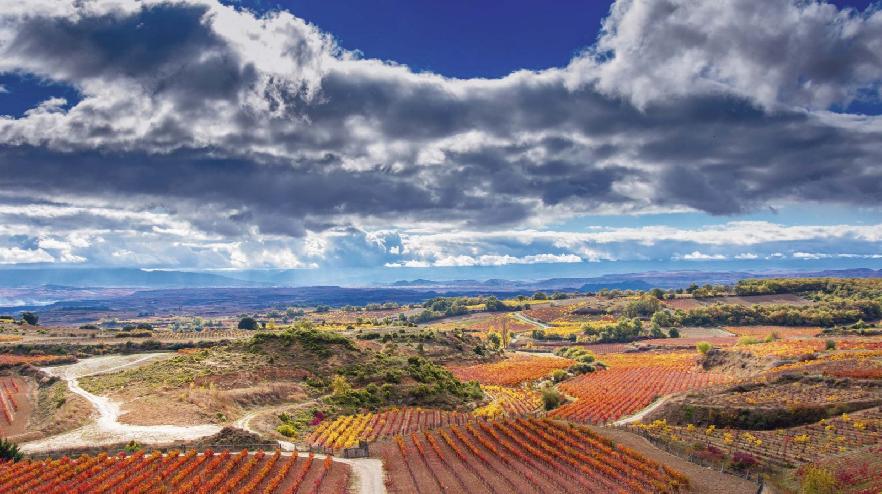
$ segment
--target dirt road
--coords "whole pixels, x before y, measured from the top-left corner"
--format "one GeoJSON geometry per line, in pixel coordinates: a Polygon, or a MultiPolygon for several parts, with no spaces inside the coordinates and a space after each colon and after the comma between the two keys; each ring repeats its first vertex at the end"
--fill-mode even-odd
{"type": "Polygon", "coordinates": [[[647,415],[658,408],[674,395],[666,395],[656,400],[647,407],[632,415],[623,418],[613,423],[614,426],[619,426],[640,421],[647,415]]]}
{"type": "Polygon", "coordinates": [[[77,378],[138,367],[151,362],[169,358],[175,354],[167,353],[154,353],[152,354],[118,355],[89,358],[70,365],[41,368],[45,373],[57,376],[67,381],[69,389],[89,401],[98,413],[97,419],[93,422],[69,432],[21,445],[22,452],[28,453],[68,448],[106,445],[134,440],[146,444],[154,444],[196,439],[217,433],[222,428],[212,424],[189,426],[155,425],[143,426],[123,424],[118,421],[120,414],[121,405],[106,397],[98,396],[86,391],[79,386],[77,378]]]}

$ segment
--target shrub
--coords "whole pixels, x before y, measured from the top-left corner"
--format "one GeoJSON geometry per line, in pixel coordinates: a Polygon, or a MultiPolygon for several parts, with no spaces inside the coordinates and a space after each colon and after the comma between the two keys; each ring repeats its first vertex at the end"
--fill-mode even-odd
{"type": "Polygon", "coordinates": [[[256,319],[247,315],[246,317],[241,318],[238,324],[238,329],[249,330],[254,330],[258,329],[259,325],[256,319]]]}
{"type": "Polygon", "coordinates": [[[815,467],[808,467],[803,475],[800,487],[800,494],[833,494],[838,492],[837,484],[832,474],[826,469],[815,467]]]}
{"type": "Polygon", "coordinates": [[[708,342],[703,341],[696,344],[696,348],[699,353],[703,354],[707,354],[713,346],[708,342]]]}
{"type": "Polygon", "coordinates": [[[0,438],[0,459],[5,460],[13,461],[13,462],[21,460],[23,456],[16,444],[3,438],[0,438]]]}
{"type": "Polygon", "coordinates": [[[679,338],[680,336],[679,330],[676,328],[671,328],[669,331],[669,337],[672,338],[679,338]]]}
{"type": "Polygon", "coordinates": [[[754,466],[758,463],[755,457],[747,453],[740,451],[736,451],[732,457],[732,466],[737,469],[746,469],[754,466]]]}
{"type": "Polygon", "coordinates": [[[556,369],[552,374],[552,380],[555,382],[560,382],[566,379],[567,375],[568,375],[567,371],[566,371],[562,369],[556,369]]]}
{"type": "Polygon", "coordinates": [[[543,405],[545,410],[549,411],[554,409],[558,407],[563,403],[564,399],[562,394],[555,389],[551,387],[547,387],[542,390],[542,399],[543,405]]]}
{"type": "Polygon", "coordinates": [[[642,317],[647,317],[654,316],[657,311],[661,308],[661,304],[656,297],[649,295],[643,295],[638,299],[629,303],[622,311],[623,316],[631,318],[642,317]]]}
{"type": "MultiPolygon", "coordinates": [[[[743,336],[738,339],[737,344],[743,346],[757,344],[761,343],[762,341],[757,338],[749,336],[743,336]]],[[[705,353],[707,352],[702,352],[705,353]]]]}
{"type": "Polygon", "coordinates": [[[825,341],[825,350],[835,350],[836,348],[836,341],[831,339],[829,339],[825,341]]]}

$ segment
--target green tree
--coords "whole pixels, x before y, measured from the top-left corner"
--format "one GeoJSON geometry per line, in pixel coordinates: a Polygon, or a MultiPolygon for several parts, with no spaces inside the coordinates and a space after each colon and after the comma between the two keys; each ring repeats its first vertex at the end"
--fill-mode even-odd
{"type": "Polygon", "coordinates": [[[255,318],[248,316],[241,318],[238,324],[238,329],[249,330],[256,330],[259,326],[258,322],[255,318]]]}
{"type": "Polygon", "coordinates": [[[535,292],[533,296],[533,300],[547,300],[547,295],[544,293],[540,291],[536,292],[535,292]]]}
{"type": "Polygon", "coordinates": [[[23,456],[16,444],[3,438],[0,438],[0,459],[14,462],[21,460],[23,456]]]}
{"type": "Polygon", "coordinates": [[[38,315],[32,312],[22,312],[21,317],[23,321],[30,325],[34,326],[38,325],[38,321],[39,319],[38,315]]]}
{"type": "Polygon", "coordinates": [[[622,315],[630,318],[643,317],[648,317],[653,315],[661,308],[661,304],[657,298],[651,295],[643,295],[638,299],[631,302],[623,309],[622,315]]]}
{"type": "Polygon", "coordinates": [[[492,348],[497,349],[501,348],[502,343],[502,339],[501,335],[497,332],[489,332],[487,337],[488,341],[491,345],[492,348]]]}

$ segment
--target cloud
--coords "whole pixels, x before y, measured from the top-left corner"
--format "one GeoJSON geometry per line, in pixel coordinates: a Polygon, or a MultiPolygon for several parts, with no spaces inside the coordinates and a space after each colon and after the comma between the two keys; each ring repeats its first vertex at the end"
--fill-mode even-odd
{"type": "MultiPolygon", "coordinates": [[[[8,218],[7,234],[25,234],[37,226],[101,236],[106,244],[55,249],[51,255],[62,262],[131,263],[153,266],[243,267],[420,264],[483,265],[656,256],[646,249],[629,250],[625,243],[655,244],[667,255],[695,250],[695,244],[753,245],[836,234],[832,227],[819,234],[806,227],[748,224],[688,231],[661,227],[604,230],[577,235],[526,229],[572,216],[695,210],[717,215],[736,214],[775,205],[807,202],[875,206],[882,195],[882,118],[825,111],[879,93],[882,13],[873,8],[861,14],[814,2],[739,0],[700,3],[669,0],[620,0],[614,5],[599,41],[564,67],[517,72],[503,78],[460,80],[358,56],[337,46],[332,37],[286,11],[259,15],[211,0],[83,2],[30,1],[27,8],[10,7],[0,14],[0,72],[24,73],[75,87],[83,98],[70,107],[63,99],[47,99],[18,118],[0,118],[1,214],[8,218]],[[475,236],[475,241],[448,234],[457,230],[475,236]],[[526,235],[532,250],[517,247],[526,235]]],[[[877,228],[837,226],[857,241],[881,237],[877,228]]]]}
{"type": "Polygon", "coordinates": [[[483,255],[475,257],[466,255],[450,256],[440,258],[431,263],[426,261],[414,260],[385,264],[386,267],[451,267],[474,266],[501,266],[517,264],[569,263],[578,263],[583,261],[579,256],[572,254],[553,254],[545,253],[518,257],[507,255],[483,255]]]}
{"type": "Polygon", "coordinates": [[[13,264],[32,263],[55,262],[55,258],[42,249],[27,250],[16,247],[0,247],[0,264],[13,264]]]}
{"type": "Polygon", "coordinates": [[[699,251],[694,251],[680,257],[681,259],[691,261],[716,260],[725,260],[726,256],[719,254],[706,254],[699,251]]]}
{"type": "Polygon", "coordinates": [[[873,7],[862,13],[849,9],[841,10],[829,3],[814,1],[723,0],[710,2],[697,2],[685,0],[620,0],[614,4],[594,51],[606,57],[599,66],[598,86],[606,91],[621,94],[640,106],[674,97],[688,97],[697,93],[733,93],[749,98],[769,108],[791,105],[825,110],[835,104],[845,104],[859,97],[862,91],[877,91],[882,78],[882,11],[873,7]]]}

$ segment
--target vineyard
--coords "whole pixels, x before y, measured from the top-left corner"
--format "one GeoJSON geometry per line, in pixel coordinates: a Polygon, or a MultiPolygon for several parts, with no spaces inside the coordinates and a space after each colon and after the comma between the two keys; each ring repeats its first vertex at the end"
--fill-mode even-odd
{"type": "Polygon", "coordinates": [[[753,431],[717,428],[713,426],[704,427],[691,424],[684,426],[669,425],[663,419],[646,424],[637,424],[633,427],[667,442],[687,444],[710,444],[717,450],[732,455],[736,453],[747,454],[759,461],[771,465],[784,467],[818,461],[827,456],[840,454],[882,442],[882,410],[877,407],[807,425],[769,431],[753,431]]]}
{"type": "Polygon", "coordinates": [[[670,353],[666,354],[607,354],[604,359],[609,369],[582,375],[561,384],[558,389],[577,399],[574,403],[567,404],[551,412],[550,416],[584,423],[601,424],[633,414],[652,403],[655,399],[664,395],[729,382],[732,378],[720,373],[706,372],[697,367],[694,353],[670,353]]]}
{"type": "Polygon", "coordinates": [[[178,341],[196,339],[237,339],[250,337],[254,335],[254,331],[241,330],[235,329],[205,329],[201,331],[158,331],[153,333],[153,337],[157,339],[166,340],[178,341]]]}
{"type": "MultiPolygon", "coordinates": [[[[789,358],[824,351],[826,347],[826,340],[817,338],[809,339],[784,339],[771,342],[745,345],[739,345],[740,349],[746,350],[757,356],[770,356],[780,358],[789,358]]],[[[837,350],[866,350],[871,351],[882,350],[882,341],[877,339],[861,338],[847,338],[845,339],[831,339],[837,350]]]]}
{"type": "Polygon", "coordinates": [[[813,472],[821,472],[828,475],[832,478],[837,493],[848,494],[862,494],[882,492],[882,478],[879,474],[882,469],[882,445],[877,445],[846,454],[837,456],[800,467],[796,472],[796,479],[800,481],[813,472]]]}
{"type": "Polygon", "coordinates": [[[430,329],[441,331],[448,331],[457,328],[479,332],[483,334],[491,332],[503,333],[504,329],[512,333],[522,332],[531,330],[535,328],[533,324],[525,322],[513,317],[507,313],[486,313],[482,312],[448,320],[443,319],[426,326],[430,329]]]}
{"type": "Polygon", "coordinates": [[[20,387],[16,379],[4,378],[0,380],[0,413],[2,413],[2,421],[0,425],[8,426],[12,426],[15,420],[16,415],[19,410],[19,404],[16,397],[21,391],[20,387]]]}
{"type": "Polygon", "coordinates": [[[710,342],[714,347],[726,348],[735,346],[738,340],[738,337],[731,337],[723,336],[721,337],[692,337],[670,338],[657,338],[642,340],[637,344],[642,345],[649,345],[659,347],[666,347],[670,349],[678,348],[679,349],[694,349],[698,343],[705,342],[710,342]]]}
{"type": "Polygon", "coordinates": [[[428,430],[451,425],[462,425],[475,418],[470,414],[431,409],[403,408],[377,413],[341,416],[332,421],[324,421],[309,437],[307,442],[314,446],[335,449],[353,447],[361,441],[371,442],[385,437],[428,430]]]}
{"type": "Polygon", "coordinates": [[[95,456],[84,455],[74,459],[66,457],[56,460],[26,460],[13,463],[0,463],[0,492],[13,494],[24,493],[66,494],[73,493],[156,493],[235,494],[314,493],[348,493],[350,466],[333,461],[330,456],[322,460],[312,457],[286,456],[277,451],[271,455],[263,452],[250,453],[244,450],[234,454],[227,451],[216,453],[210,450],[200,453],[191,450],[184,454],[174,452],[164,455],[157,452],[112,456],[103,453],[95,456]]]}
{"type": "Polygon", "coordinates": [[[745,391],[732,391],[710,394],[701,397],[701,403],[719,407],[804,407],[853,402],[882,402],[882,387],[875,386],[850,385],[846,383],[838,383],[833,387],[827,381],[808,382],[798,381],[794,382],[759,384],[756,388],[745,391]]]}
{"type": "Polygon", "coordinates": [[[781,338],[807,338],[817,336],[821,331],[821,327],[800,327],[778,326],[726,326],[724,329],[740,337],[744,336],[762,339],[774,334],[781,338]]]}
{"type": "Polygon", "coordinates": [[[387,468],[387,487],[390,493],[483,492],[599,492],[659,493],[685,491],[688,487],[686,478],[679,473],[644,457],[622,446],[616,446],[585,428],[542,419],[517,419],[513,420],[487,422],[483,421],[402,436],[380,445],[381,455],[387,468]]]}
{"type": "Polygon", "coordinates": [[[538,409],[541,404],[541,397],[539,392],[533,389],[515,388],[499,386],[486,385],[482,387],[486,395],[490,396],[493,400],[487,405],[476,409],[473,413],[478,416],[488,418],[512,417],[528,415],[538,409]]]}
{"type": "Polygon", "coordinates": [[[546,377],[555,370],[568,368],[576,362],[571,359],[553,358],[542,356],[532,356],[516,355],[500,362],[460,367],[452,367],[448,368],[454,376],[465,381],[473,380],[483,384],[503,386],[512,386],[546,377]]]}
{"type": "Polygon", "coordinates": [[[577,302],[557,301],[552,304],[534,305],[528,310],[522,312],[529,318],[543,322],[550,323],[560,320],[564,320],[571,315],[574,310],[585,304],[577,302]]]}

